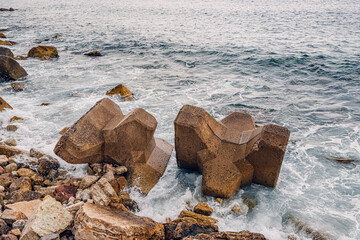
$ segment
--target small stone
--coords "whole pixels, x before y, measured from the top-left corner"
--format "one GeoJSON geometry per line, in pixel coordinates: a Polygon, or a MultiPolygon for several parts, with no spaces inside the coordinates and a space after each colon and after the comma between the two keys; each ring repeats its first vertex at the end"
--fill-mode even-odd
{"type": "Polygon", "coordinates": [[[234,204],[234,205],[231,210],[233,212],[237,215],[243,215],[247,213],[247,209],[245,205],[234,204]]]}
{"type": "Polygon", "coordinates": [[[8,233],[11,234],[12,234],[18,237],[21,235],[21,231],[18,229],[13,229],[8,233]]]}
{"type": "Polygon", "coordinates": [[[47,178],[51,180],[53,180],[57,178],[58,176],[58,171],[54,169],[51,169],[49,173],[46,177],[47,178]]]}
{"type": "Polygon", "coordinates": [[[60,135],[64,135],[69,129],[71,127],[64,127],[59,133],[60,135]]]}
{"type": "Polygon", "coordinates": [[[54,192],[54,196],[57,201],[63,202],[67,200],[72,197],[75,197],[76,195],[77,190],[73,187],[64,185],[61,185],[57,187],[54,192]]]}
{"type": "Polygon", "coordinates": [[[24,83],[16,82],[12,82],[11,85],[12,89],[17,92],[22,91],[24,90],[25,86],[25,84],[24,83]]]}
{"type": "Polygon", "coordinates": [[[16,146],[17,144],[16,140],[14,138],[11,138],[7,139],[4,143],[10,146],[16,146]]]}
{"type": "Polygon", "coordinates": [[[40,158],[39,159],[39,164],[37,170],[39,174],[44,175],[48,175],[51,170],[54,169],[58,169],[60,165],[59,161],[56,159],[48,155],[45,155],[40,158]]]}
{"type": "Polygon", "coordinates": [[[16,44],[16,42],[10,41],[6,41],[0,40],[0,45],[6,45],[11,46],[16,44]]]}
{"type": "Polygon", "coordinates": [[[5,172],[7,173],[10,173],[17,170],[17,166],[18,167],[16,163],[12,163],[8,164],[5,168],[5,172]]]}
{"type": "Polygon", "coordinates": [[[96,174],[101,174],[103,170],[103,165],[100,163],[93,163],[95,164],[90,164],[90,166],[95,173],[96,174]]]}
{"type": "Polygon", "coordinates": [[[43,187],[38,190],[37,190],[41,195],[43,197],[48,196],[46,195],[53,196],[53,194],[55,190],[58,186],[50,186],[48,187],[43,187]]]}
{"type": "Polygon", "coordinates": [[[213,213],[213,209],[206,203],[198,203],[194,208],[194,212],[200,214],[207,216],[209,216],[213,213]]]}
{"type": "Polygon", "coordinates": [[[20,56],[15,56],[14,59],[17,60],[26,60],[29,58],[26,56],[22,56],[18,55],[20,56]]]}
{"type": "Polygon", "coordinates": [[[15,229],[20,229],[18,230],[22,231],[27,221],[23,219],[19,220],[17,220],[12,224],[12,228],[15,229]]]}
{"type": "Polygon", "coordinates": [[[127,172],[128,171],[126,167],[124,166],[118,166],[120,167],[116,167],[115,170],[115,174],[117,175],[121,175],[127,172]]]}
{"type": "Polygon", "coordinates": [[[253,199],[249,197],[244,197],[243,200],[243,202],[247,205],[250,210],[254,208],[257,204],[257,202],[253,199]]]}
{"type": "Polygon", "coordinates": [[[36,174],[33,170],[26,168],[21,168],[18,170],[17,171],[18,176],[23,177],[30,177],[36,174]]]}
{"type": "MultiPolygon", "coordinates": [[[[41,102],[41,106],[47,106],[51,104],[52,103],[46,102],[42,103],[41,102]]],[[[40,59],[43,60],[49,60],[47,59],[40,59]]]]}
{"type": "Polygon", "coordinates": [[[6,129],[8,130],[6,131],[10,131],[14,132],[19,128],[15,125],[7,125],[6,129]]]}
{"type": "Polygon", "coordinates": [[[12,122],[20,120],[25,120],[23,118],[15,116],[14,116],[8,121],[12,122]]]}
{"type": "Polygon", "coordinates": [[[75,216],[76,212],[81,208],[81,206],[85,203],[82,201],[75,204],[73,204],[65,208],[69,211],[69,212],[75,216]]]}
{"type": "Polygon", "coordinates": [[[95,170],[94,172],[90,166],[88,166],[87,169],[87,174],[90,175],[95,175],[95,170]]]}
{"type": "Polygon", "coordinates": [[[33,148],[31,148],[30,151],[30,155],[31,157],[35,157],[35,158],[39,159],[43,156],[45,155],[45,154],[38,150],[33,148]]]}
{"type": "Polygon", "coordinates": [[[31,191],[32,189],[31,181],[29,177],[22,177],[13,181],[9,187],[9,191],[12,192],[19,190],[23,192],[26,191],[31,191]]]}
{"type": "Polygon", "coordinates": [[[17,171],[13,171],[9,174],[11,174],[11,176],[16,177],[18,177],[18,175],[17,171]]]}
{"type": "Polygon", "coordinates": [[[20,220],[26,220],[28,219],[25,214],[19,211],[11,210],[12,209],[7,209],[2,213],[1,217],[8,225],[12,225],[15,221],[20,220]]]}
{"type": "Polygon", "coordinates": [[[123,84],[120,84],[115,87],[111,89],[106,92],[106,95],[121,95],[119,96],[124,97],[129,96],[134,94],[123,84]]]}
{"type": "Polygon", "coordinates": [[[219,202],[217,203],[222,204],[223,200],[222,198],[216,198],[216,202],[219,202]]]}
{"type": "Polygon", "coordinates": [[[0,38],[7,38],[5,34],[0,32],[0,38]]]}
{"type": "Polygon", "coordinates": [[[100,177],[93,175],[89,175],[91,176],[85,176],[82,180],[80,184],[80,189],[84,189],[89,187],[96,182],[99,178],[100,177]]]}
{"type": "Polygon", "coordinates": [[[18,240],[17,236],[16,236],[12,234],[5,234],[1,236],[1,240],[18,240]]]}
{"type": "Polygon", "coordinates": [[[46,186],[47,186],[51,185],[51,181],[48,179],[47,179],[42,183],[46,186]]]}
{"type": "Polygon", "coordinates": [[[31,191],[25,191],[23,192],[18,190],[18,191],[13,192],[13,193],[10,199],[9,198],[9,203],[14,203],[22,201],[29,201],[38,199],[42,196],[41,195],[39,192],[31,191]]]}
{"type": "Polygon", "coordinates": [[[86,53],[83,55],[92,56],[102,56],[102,54],[98,51],[91,51],[93,52],[86,53]]]}
{"type": "Polygon", "coordinates": [[[42,176],[38,174],[33,174],[35,175],[32,175],[30,179],[31,179],[34,184],[40,185],[42,184],[44,180],[43,176],[42,176]]]}
{"type": "Polygon", "coordinates": [[[5,188],[4,187],[0,185],[0,193],[4,192],[5,190],[5,188]]]}
{"type": "Polygon", "coordinates": [[[0,155],[0,166],[4,166],[3,167],[7,165],[8,163],[8,159],[6,155],[0,155]]]}
{"type": "Polygon", "coordinates": [[[115,174],[115,170],[111,164],[105,164],[103,167],[103,172],[108,173],[108,172],[112,172],[112,174],[115,174]]]}
{"type": "Polygon", "coordinates": [[[62,36],[61,34],[57,34],[52,37],[54,39],[55,39],[62,36]]]}
{"type": "Polygon", "coordinates": [[[0,219],[0,236],[3,235],[5,235],[10,229],[10,228],[7,224],[3,219],[0,219]]]}
{"type": "Polygon", "coordinates": [[[102,205],[106,206],[109,205],[112,200],[113,199],[117,197],[117,195],[115,191],[111,185],[105,178],[101,178],[96,184],[92,185],[91,189],[91,193],[90,193],[92,198],[96,204],[102,205]]]}

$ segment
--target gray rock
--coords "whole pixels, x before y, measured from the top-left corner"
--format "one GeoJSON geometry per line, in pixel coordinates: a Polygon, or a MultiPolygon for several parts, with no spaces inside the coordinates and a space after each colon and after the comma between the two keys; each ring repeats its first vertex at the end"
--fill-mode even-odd
{"type": "Polygon", "coordinates": [[[55,234],[55,233],[53,234],[49,234],[44,236],[39,239],[41,240],[60,240],[59,235],[60,234],[55,234]]]}
{"type": "Polygon", "coordinates": [[[23,219],[22,220],[18,220],[13,223],[12,225],[13,229],[20,229],[18,230],[22,231],[24,227],[25,226],[27,221],[23,219]]]}

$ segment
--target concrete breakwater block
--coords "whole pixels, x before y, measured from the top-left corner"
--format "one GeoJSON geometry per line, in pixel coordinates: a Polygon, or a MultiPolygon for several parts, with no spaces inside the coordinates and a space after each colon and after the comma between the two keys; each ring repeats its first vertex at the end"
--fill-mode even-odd
{"type": "Polygon", "coordinates": [[[104,98],[98,102],[71,127],[60,139],[56,145],[54,151],[57,155],[66,161],[73,164],[106,162],[111,163],[117,163],[124,166],[128,169],[128,180],[131,184],[140,188],[143,193],[147,194],[158,181],[165,171],[168,162],[173,148],[170,144],[163,140],[159,139],[155,139],[153,135],[157,126],[157,121],[151,114],[142,109],[138,108],[125,115],[121,111],[120,107],[108,98],[104,98]]]}
{"type": "Polygon", "coordinates": [[[253,182],[267,186],[272,187],[276,186],[289,137],[290,131],[286,128],[271,124],[266,125],[256,128],[253,118],[248,114],[235,112],[225,117],[222,121],[218,122],[209,114],[203,109],[195,106],[185,105],[180,111],[174,122],[175,126],[175,144],[177,163],[180,168],[200,171],[203,175],[202,182],[202,190],[204,194],[217,197],[229,198],[241,187],[249,184],[253,182]]]}

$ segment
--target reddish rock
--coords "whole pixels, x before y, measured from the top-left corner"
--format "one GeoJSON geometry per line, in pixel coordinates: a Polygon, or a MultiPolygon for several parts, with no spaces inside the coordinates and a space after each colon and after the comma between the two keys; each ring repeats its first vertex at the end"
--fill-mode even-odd
{"type": "Polygon", "coordinates": [[[27,56],[29,57],[40,58],[44,58],[48,57],[49,60],[51,58],[55,58],[59,57],[58,54],[57,50],[55,47],[47,46],[37,46],[39,47],[34,47],[29,51],[27,56]]]}
{"type": "Polygon", "coordinates": [[[67,200],[71,197],[75,197],[76,195],[77,190],[73,187],[64,185],[61,185],[57,187],[54,192],[54,198],[58,201],[63,202],[67,200]]]}
{"type": "Polygon", "coordinates": [[[4,56],[0,56],[0,79],[9,80],[7,81],[15,80],[19,79],[28,75],[26,71],[21,67],[19,63],[12,58],[10,57],[4,56]]]}
{"type": "Polygon", "coordinates": [[[197,170],[201,172],[203,176],[202,183],[202,190],[204,194],[217,197],[229,198],[241,187],[253,182],[268,186],[275,187],[278,179],[282,161],[286,148],[290,132],[285,128],[274,125],[266,125],[262,127],[255,128],[254,121],[250,115],[242,113],[232,113],[219,123],[204,110],[195,106],[185,105],[180,111],[175,121],[175,142],[177,162],[179,167],[193,170],[197,170]]]}

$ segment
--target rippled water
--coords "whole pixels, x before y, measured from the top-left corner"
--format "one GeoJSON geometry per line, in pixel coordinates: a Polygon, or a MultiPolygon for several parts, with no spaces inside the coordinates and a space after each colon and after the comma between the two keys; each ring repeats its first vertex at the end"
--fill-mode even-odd
{"type": "MultiPolygon", "coordinates": [[[[136,101],[122,103],[116,98],[112,98],[126,113],[137,107],[144,108],[155,116],[159,122],[156,135],[174,144],[173,121],[183,104],[202,106],[218,120],[233,111],[246,111],[254,116],[258,124],[274,123],[290,128],[291,135],[277,187],[272,189],[254,184],[244,188],[222,206],[201,194],[201,176],[195,173],[178,170],[174,152],[165,174],[147,197],[132,193],[141,206],[141,214],[163,222],[166,217],[175,218],[188,200],[193,204],[206,200],[214,209],[221,230],[239,231],[244,229],[262,233],[270,239],[285,239],[296,231],[283,220],[290,215],[298,217],[315,229],[330,235],[335,239],[360,239],[360,180],[359,163],[343,165],[327,160],[326,157],[333,156],[360,159],[360,2],[352,0],[315,0],[295,1],[272,0],[176,1],[172,0],[104,1],[82,0],[74,1],[14,0],[1,2],[1,7],[18,8],[16,12],[0,12],[0,28],[9,28],[8,38],[19,43],[11,48],[16,55],[24,55],[39,41],[59,33],[62,37],[41,43],[58,47],[60,58],[49,62],[32,59],[20,62],[30,75],[24,80],[27,88],[24,92],[15,93],[7,90],[9,83],[0,83],[2,97],[14,107],[13,111],[1,112],[0,119],[2,123],[1,138],[15,137],[20,148],[36,147],[51,155],[61,129],[72,124],[104,95],[107,90],[120,83],[126,84],[136,95],[136,101]],[[244,216],[236,216],[229,211],[234,203],[242,203],[242,196],[251,196],[259,204],[244,216]],[[10,117],[16,115],[26,119],[16,124],[20,127],[15,133],[4,131],[10,117]],[[98,58],[85,57],[83,53],[98,49],[105,56],[98,58]],[[44,102],[51,102],[50,106],[39,106],[44,102]]],[[[80,166],[73,173],[80,176],[84,167],[80,166]]],[[[294,234],[301,239],[307,239],[302,232],[294,234]]],[[[70,170],[70,165],[62,164],[70,170]]]]}

